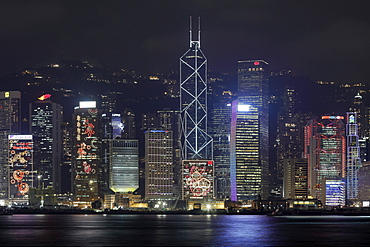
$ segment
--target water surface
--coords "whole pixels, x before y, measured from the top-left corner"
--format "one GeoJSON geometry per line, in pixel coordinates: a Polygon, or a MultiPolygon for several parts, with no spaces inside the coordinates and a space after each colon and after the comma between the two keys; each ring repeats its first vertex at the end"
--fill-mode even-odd
{"type": "Polygon", "coordinates": [[[7,246],[117,246],[128,245],[147,246],[151,245],[158,246],[250,246],[325,245],[329,246],[366,245],[370,242],[370,217],[330,216],[301,216],[271,217],[259,215],[131,215],[88,214],[84,215],[56,215],[50,214],[40,215],[15,214],[15,215],[0,215],[0,246],[7,246]]]}

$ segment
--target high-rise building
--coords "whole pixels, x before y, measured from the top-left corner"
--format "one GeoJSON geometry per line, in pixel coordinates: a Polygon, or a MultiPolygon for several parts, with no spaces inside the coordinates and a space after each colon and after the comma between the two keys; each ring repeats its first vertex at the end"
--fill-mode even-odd
{"type": "Polygon", "coordinates": [[[346,145],[344,117],[342,116],[322,116],[321,120],[312,119],[305,128],[304,132],[305,134],[304,157],[308,159],[309,187],[310,195],[322,201],[323,197],[322,192],[324,184],[323,183],[323,179],[340,179],[344,177],[346,173],[345,169],[346,167],[346,145]]]}
{"type": "Polygon", "coordinates": [[[263,60],[249,60],[247,61],[239,61],[238,72],[238,100],[233,101],[232,106],[230,158],[231,194],[231,200],[249,200],[258,198],[267,199],[269,195],[268,181],[269,171],[269,160],[268,153],[269,149],[268,126],[268,72],[267,74],[268,63],[263,60]]]}
{"type": "Polygon", "coordinates": [[[364,200],[365,201],[369,204],[367,205],[369,208],[370,196],[370,162],[367,162],[362,164],[362,167],[359,168],[358,177],[358,200],[364,204],[364,200]]]}
{"type": "Polygon", "coordinates": [[[33,136],[34,140],[34,171],[36,172],[37,184],[40,188],[51,189],[56,193],[60,193],[61,189],[61,166],[62,144],[62,134],[61,130],[62,116],[62,109],[60,105],[52,102],[49,100],[41,100],[30,104],[30,132],[33,136]]]}
{"type": "Polygon", "coordinates": [[[33,154],[33,140],[32,135],[9,135],[8,138],[9,142],[7,146],[9,155],[8,180],[8,197],[12,204],[21,205],[28,205],[30,197],[29,189],[34,188],[33,154]]]}
{"type": "Polygon", "coordinates": [[[139,188],[139,155],[138,140],[122,139],[110,139],[109,142],[110,149],[109,150],[110,155],[109,158],[109,186],[112,191],[116,193],[122,193],[133,192],[139,188]]]}
{"type": "Polygon", "coordinates": [[[11,134],[21,134],[21,93],[18,91],[9,91],[7,92],[0,92],[0,199],[4,199],[8,197],[8,154],[9,150],[8,141],[8,136],[11,134]]]}
{"type": "Polygon", "coordinates": [[[76,106],[73,116],[74,141],[72,159],[72,177],[73,193],[77,202],[83,204],[89,204],[101,198],[100,184],[101,172],[101,141],[102,141],[100,125],[99,121],[100,117],[99,111],[96,107],[96,101],[81,101],[78,108],[76,106]]]}
{"type": "Polygon", "coordinates": [[[215,175],[214,185],[215,195],[217,199],[225,199],[230,197],[230,133],[231,111],[231,102],[223,102],[221,103],[214,103],[213,105],[211,117],[211,135],[213,139],[213,156],[215,165],[214,170],[214,177],[215,175]]]}
{"type": "Polygon", "coordinates": [[[198,41],[193,40],[192,33],[192,24],[190,18],[190,46],[188,50],[180,59],[180,148],[182,163],[182,199],[206,199],[213,196],[213,177],[214,173],[213,166],[213,148],[212,139],[208,132],[208,117],[207,113],[208,109],[207,94],[208,85],[207,84],[207,60],[201,49],[200,36],[200,17],[198,23],[198,41]],[[205,185],[200,185],[201,181],[207,181],[205,185]],[[206,166],[201,166],[205,162],[206,166]],[[193,178],[193,182],[188,182],[193,178]]]}
{"type": "Polygon", "coordinates": [[[287,159],[284,159],[284,174],[283,199],[299,199],[303,200],[308,198],[308,164],[307,159],[301,158],[291,158],[287,159]]]}
{"type": "Polygon", "coordinates": [[[149,130],[145,132],[145,200],[169,200],[174,199],[173,182],[174,181],[173,174],[173,139],[172,131],[164,130],[149,130]]]}
{"type": "Polygon", "coordinates": [[[121,116],[124,130],[123,129],[122,138],[125,139],[136,139],[136,132],[135,115],[131,109],[130,108],[126,108],[121,116]]]}
{"type": "Polygon", "coordinates": [[[173,192],[175,197],[179,198],[181,195],[181,180],[182,182],[181,173],[181,160],[180,156],[179,135],[179,111],[172,110],[168,108],[162,109],[164,110],[157,111],[158,117],[158,125],[159,123],[158,129],[172,131],[173,137],[172,135],[173,145],[173,166],[174,190],[173,192]]]}
{"type": "Polygon", "coordinates": [[[212,159],[212,139],[207,132],[207,118],[207,60],[201,49],[200,36],[200,26],[198,32],[198,40],[194,41],[192,36],[191,23],[190,21],[190,48],[180,59],[180,135],[181,154],[182,160],[193,159],[212,159]]]}
{"type": "Polygon", "coordinates": [[[357,119],[357,112],[347,112],[346,137],[347,135],[347,148],[346,152],[347,156],[346,173],[347,191],[346,196],[347,194],[347,199],[352,200],[357,199],[358,195],[358,171],[361,166],[360,150],[359,141],[359,137],[357,119]]]}
{"type": "Polygon", "coordinates": [[[277,163],[277,178],[279,181],[283,181],[284,172],[283,168],[284,168],[285,159],[301,158],[303,151],[303,125],[300,116],[296,114],[294,109],[296,98],[296,92],[294,88],[290,87],[285,87],[283,94],[283,106],[280,112],[278,119],[277,147],[277,152],[278,156],[277,163]]]}
{"type": "Polygon", "coordinates": [[[61,193],[71,193],[72,191],[71,173],[72,169],[72,164],[73,136],[72,138],[73,132],[73,128],[70,122],[62,122],[62,157],[61,178],[61,193]]]}

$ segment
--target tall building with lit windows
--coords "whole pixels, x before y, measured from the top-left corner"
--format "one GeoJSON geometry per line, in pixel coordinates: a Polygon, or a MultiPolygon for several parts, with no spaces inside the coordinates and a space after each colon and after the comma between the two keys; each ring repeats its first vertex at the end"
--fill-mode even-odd
{"type": "Polygon", "coordinates": [[[231,131],[230,156],[231,200],[249,200],[258,198],[267,199],[269,195],[268,181],[269,171],[269,165],[268,150],[269,146],[268,131],[268,63],[263,60],[238,61],[238,100],[233,101],[232,106],[231,131]]]}
{"type": "Polygon", "coordinates": [[[37,180],[35,184],[41,188],[51,188],[55,193],[59,193],[61,188],[61,170],[62,140],[61,124],[62,122],[62,109],[60,105],[52,102],[49,100],[43,100],[42,95],[39,101],[30,104],[30,132],[33,136],[34,140],[34,170],[36,173],[35,177],[37,180]]]}
{"type": "Polygon", "coordinates": [[[230,133],[231,111],[231,103],[226,101],[221,103],[214,103],[213,105],[211,119],[211,130],[210,132],[213,139],[213,156],[215,165],[214,170],[214,185],[215,195],[217,199],[225,199],[230,197],[230,133]]]}
{"type": "Polygon", "coordinates": [[[124,139],[109,139],[109,148],[109,186],[112,191],[116,193],[122,193],[133,192],[139,188],[139,153],[138,140],[124,139]]]}
{"type": "Polygon", "coordinates": [[[99,111],[96,107],[96,101],[81,101],[78,107],[75,108],[72,121],[73,127],[73,136],[74,142],[72,156],[72,188],[76,203],[88,205],[101,198],[100,184],[101,172],[101,141],[102,141],[100,125],[100,116],[99,111]]]}
{"type": "Polygon", "coordinates": [[[172,131],[164,130],[147,130],[145,133],[145,200],[169,200],[174,199],[173,183],[174,179],[173,172],[173,136],[172,131]]]}
{"type": "Polygon", "coordinates": [[[361,162],[359,141],[359,137],[357,119],[357,112],[347,112],[346,137],[347,135],[347,149],[346,170],[347,192],[347,199],[352,200],[357,199],[358,195],[358,171],[361,166],[361,162]]]}
{"type": "Polygon", "coordinates": [[[32,135],[9,135],[8,138],[9,142],[7,146],[9,154],[8,155],[9,160],[8,175],[8,197],[12,204],[19,205],[28,205],[30,198],[30,189],[35,187],[34,181],[33,160],[33,140],[32,135]]]}
{"type": "Polygon", "coordinates": [[[311,196],[320,200],[324,199],[323,198],[324,179],[340,179],[345,177],[346,171],[346,139],[344,117],[342,116],[322,116],[320,120],[313,119],[304,127],[304,158],[308,159],[309,192],[311,196]]]}
{"type": "Polygon", "coordinates": [[[201,49],[200,34],[200,17],[198,23],[198,39],[193,41],[192,32],[192,24],[190,18],[190,42],[188,51],[180,58],[180,150],[182,162],[182,199],[189,200],[189,199],[202,200],[214,197],[213,184],[213,177],[214,173],[213,164],[213,142],[212,138],[208,132],[208,107],[207,92],[208,88],[207,81],[207,59],[201,49]]]}
{"type": "Polygon", "coordinates": [[[21,92],[17,91],[10,91],[4,92],[0,92],[0,199],[8,198],[8,154],[9,150],[8,141],[8,136],[11,134],[20,134],[21,130],[21,92]]]}

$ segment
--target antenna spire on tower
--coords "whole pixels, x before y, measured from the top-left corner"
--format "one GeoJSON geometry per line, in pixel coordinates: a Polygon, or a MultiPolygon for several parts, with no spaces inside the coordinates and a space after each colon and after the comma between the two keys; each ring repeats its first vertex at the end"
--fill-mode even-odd
{"type": "Polygon", "coordinates": [[[190,48],[192,44],[192,19],[191,15],[189,19],[190,25],[189,32],[190,36],[189,38],[190,44],[190,48]]]}
{"type": "Polygon", "coordinates": [[[200,26],[200,17],[198,17],[198,39],[199,49],[200,47],[200,34],[201,32],[200,29],[201,31],[200,26]]]}
{"type": "Polygon", "coordinates": [[[189,34],[190,35],[189,39],[190,43],[190,47],[192,47],[193,44],[197,44],[198,48],[200,48],[200,31],[201,33],[200,28],[200,17],[198,17],[198,39],[197,41],[193,41],[192,32],[192,17],[191,15],[189,19],[190,23],[189,34]]]}

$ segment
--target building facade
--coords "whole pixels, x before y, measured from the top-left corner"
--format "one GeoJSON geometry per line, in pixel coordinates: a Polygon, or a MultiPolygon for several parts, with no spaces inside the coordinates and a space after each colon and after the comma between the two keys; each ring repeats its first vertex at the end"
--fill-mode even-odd
{"type": "Polygon", "coordinates": [[[172,131],[164,130],[149,130],[145,132],[145,200],[170,200],[174,199],[174,193],[173,154],[173,135],[172,131]]]}
{"type": "Polygon", "coordinates": [[[304,200],[308,198],[308,164],[307,159],[301,158],[293,158],[289,159],[284,159],[284,169],[283,199],[297,199],[304,200]]]}
{"type": "Polygon", "coordinates": [[[139,153],[138,140],[122,139],[112,139],[108,141],[110,146],[109,151],[110,154],[109,159],[109,186],[112,191],[116,193],[124,193],[133,192],[139,188],[139,153]]]}
{"type": "Polygon", "coordinates": [[[231,103],[217,103],[213,104],[211,119],[211,130],[210,132],[213,139],[213,156],[215,165],[214,170],[215,179],[214,184],[215,195],[217,199],[226,199],[230,197],[230,139],[231,107],[231,103]]]}
{"type": "Polygon", "coordinates": [[[347,118],[346,131],[347,143],[346,141],[347,148],[346,152],[347,156],[346,163],[346,180],[347,196],[346,198],[350,200],[354,200],[358,198],[358,172],[361,165],[359,138],[357,119],[357,112],[347,112],[347,118]]]}
{"type": "Polygon", "coordinates": [[[8,142],[8,136],[11,134],[21,134],[21,92],[17,91],[10,91],[4,92],[0,92],[0,199],[8,198],[8,160],[8,153],[9,149],[8,142]]]}
{"type": "Polygon", "coordinates": [[[260,198],[267,199],[269,195],[269,184],[268,180],[269,172],[269,163],[268,150],[269,146],[268,129],[268,72],[267,74],[268,63],[262,60],[250,60],[246,61],[238,61],[238,100],[232,102],[230,158],[231,194],[231,200],[250,200],[260,198]]]}
{"type": "Polygon", "coordinates": [[[96,107],[96,101],[81,101],[79,107],[76,107],[73,116],[74,141],[72,159],[72,188],[76,203],[85,204],[88,205],[101,198],[100,182],[101,172],[101,145],[102,139],[100,125],[100,116],[99,111],[96,107]]]}
{"type": "Polygon", "coordinates": [[[8,197],[12,204],[21,205],[28,205],[30,197],[30,189],[35,187],[34,182],[33,155],[33,140],[32,135],[9,135],[8,140],[9,142],[7,146],[9,155],[8,180],[8,197]]]}
{"type": "Polygon", "coordinates": [[[60,193],[61,189],[61,168],[62,158],[61,160],[62,152],[62,132],[61,128],[62,122],[62,109],[60,105],[47,100],[41,101],[42,100],[30,104],[30,132],[33,136],[34,140],[34,169],[36,173],[37,183],[41,188],[47,188],[51,189],[56,193],[60,193]]]}
{"type": "Polygon", "coordinates": [[[322,116],[318,122],[316,119],[311,120],[307,126],[305,126],[305,145],[304,156],[308,159],[309,169],[309,185],[310,195],[320,200],[322,199],[323,181],[324,178],[329,179],[342,179],[346,173],[346,143],[344,117],[342,116],[322,116]]]}

